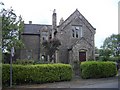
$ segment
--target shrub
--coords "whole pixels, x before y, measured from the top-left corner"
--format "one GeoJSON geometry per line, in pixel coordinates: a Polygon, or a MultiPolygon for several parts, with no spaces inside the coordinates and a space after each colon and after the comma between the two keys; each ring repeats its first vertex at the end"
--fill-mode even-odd
{"type": "Polygon", "coordinates": [[[23,64],[21,65],[33,64],[35,63],[34,60],[22,60],[18,59],[12,63],[17,64],[23,64]]]}
{"type": "Polygon", "coordinates": [[[81,74],[82,78],[86,79],[89,78],[102,78],[115,76],[117,73],[116,64],[113,62],[102,62],[98,61],[100,62],[94,61],[85,61],[87,62],[82,62],[80,68],[81,66],[81,74]]]}
{"type": "Polygon", "coordinates": [[[99,59],[101,61],[109,61],[109,57],[105,56],[100,56],[99,59]]]}
{"type": "MultiPolygon", "coordinates": [[[[16,84],[33,83],[42,83],[51,82],[60,81],[67,80],[71,80],[72,76],[72,69],[70,65],[66,64],[47,64],[31,65],[17,65],[13,64],[13,82],[14,86],[16,84]]],[[[3,77],[2,79],[3,85],[9,85],[10,75],[10,65],[8,64],[3,64],[2,73],[3,71],[2,75],[3,77]]]]}
{"type": "Polygon", "coordinates": [[[109,61],[119,62],[120,61],[120,57],[111,57],[110,56],[109,61]]]}

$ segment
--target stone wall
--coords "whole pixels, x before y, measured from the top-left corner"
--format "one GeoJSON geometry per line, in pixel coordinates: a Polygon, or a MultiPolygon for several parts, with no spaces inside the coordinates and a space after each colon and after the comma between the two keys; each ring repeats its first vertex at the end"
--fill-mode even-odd
{"type": "Polygon", "coordinates": [[[79,60],[79,52],[81,49],[85,49],[86,51],[86,60],[90,59],[94,59],[94,38],[95,30],[91,25],[84,17],[83,15],[82,15],[77,11],[73,13],[65,22],[60,25],[58,29],[57,38],[61,41],[62,45],[61,44],[60,51],[58,52],[62,53],[59,58],[62,59],[62,58],[66,60],[67,57],[67,62],[72,62],[71,59],[75,60],[79,60]],[[83,37],[84,39],[80,41],[81,38],[76,38],[72,37],[72,26],[75,26],[73,25],[78,26],[82,26],[83,32],[83,37]],[[70,52],[67,50],[70,48],[72,48],[72,51],[70,52]],[[72,56],[72,57],[70,56],[71,54],[72,56]],[[79,43],[76,43],[77,42],[79,43]]]}
{"type": "Polygon", "coordinates": [[[40,52],[38,51],[41,51],[41,55],[43,54],[43,50],[41,46],[40,48],[40,44],[42,41],[43,37],[42,35],[45,34],[45,33],[42,34],[41,31],[42,30],[46,31],[44,30],[50,29],[46,32],[49,32],[45,35],[49,35],[45,37],[49,38],[48,37],[52,32],[52,39],[53,37],[53,36],[59,39],[61,43],[61,47],[60,45],[58,53],[60,54],[56,57],[60,59],[57,61],[64,63],[71,63],[73,59],[74,60],[78,60],[79,58],[79,51],[83,49],[86,50],[86,58],[87,60],[91,58],[92,59],[94,59],[94,39],[95,29],[85,18],[77,9],[75,12],[71,14],[68,18],[57,27],[56,23],[57,21],[57,16],[54,10],[52,20],[52,27],[50,24],[49,28],[46,24],[45,27],[41,25],[34,25],[34,29],[32,25],[27,29],[30,33],[31,29],[30,31],[31,28],[33,32],[30,34],[35,34],[40,33],[41,35],[41,40],[40,38],[39,40],[39,36],[33,35],[24,35],[23,38],[24,43],[26,47],[25,50],[22,50],[21,53],[21,58],[28,58],[28,54],[31,53],[33,54],[31,55],[33,59],[38,60],[39,58],[40,52]],[[72,27],[75,26],[81,26],[83,31],[83,37],[76,38],[72,36],[72,27]],[[57,30],[57,34],[55,36],[53,35],[56,30],[57,30]],[[41,32],[34,33],[35,30],[39,31],[41,32]],[[29,51],[24,51],[26,50],[28,50],[29,51]],[[38,26],[40,27],[37,27],[38,26]]]}
{"type": "Polygon", "coordinates": [[[39,52],[39,47],[40,49],[39,42],[39,36],[37,35],[23,35],[22,38],[24,45],[25,48],[21,50],[21,59],[32,59],[37,61],[39,57],[38,58],[39,54],[38,56],[39,52]]]}
{"type": "Polygon", "coordinates": [[[94,58],[92,54],[93,50],[93,46],[90,45],[90,44],[83,40],[80,41],[76,44],[73,46],[73,52],[72,57],[73,55],[73,61],[79,61],[79,53],[81,50],[85,50],[86,52],[86,60],[88,60],[94,58]]]}

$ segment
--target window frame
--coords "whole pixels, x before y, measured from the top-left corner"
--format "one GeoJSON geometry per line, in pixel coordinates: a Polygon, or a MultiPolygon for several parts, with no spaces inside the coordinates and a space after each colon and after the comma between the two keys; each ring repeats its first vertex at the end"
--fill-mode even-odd
{"type": "Polygon", "coordinates": [[[83,37],[83,30],[82,25],[72,25],[72,37],[75,38],[79,38],[83,37]]]}

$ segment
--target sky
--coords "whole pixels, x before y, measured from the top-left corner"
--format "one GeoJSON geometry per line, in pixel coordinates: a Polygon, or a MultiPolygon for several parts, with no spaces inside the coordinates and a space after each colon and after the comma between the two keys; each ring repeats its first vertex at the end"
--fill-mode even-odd
{"type": "Polygon", "coordinates": [[[3,7],[8,8],[12,7],[17,15],[21,15],[26,24],[27,23],[30,21],[32,21],[33,24],[52,24],[52,14],[54,9],[56,9],[57,17],[57,25],[62,17],[63,17],[64,20],[68,18],[77,8],[83,16],[91,23],[94,28],[96,28],[95,41],[95,46],[99,48],[103,45],[103,41],[104,41],[106,37],[108,37],[113,34],[117,34],[118,32],[118,4],[119,0],[2,0],[2,2],[6,5],[3,7]]]}

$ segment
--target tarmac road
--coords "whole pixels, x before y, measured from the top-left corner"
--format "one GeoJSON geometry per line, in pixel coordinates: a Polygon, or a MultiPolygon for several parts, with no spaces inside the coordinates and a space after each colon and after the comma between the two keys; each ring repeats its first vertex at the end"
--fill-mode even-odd
{"type": "MultiPolygon", "coordinates": [[[[56,82],[52,83],[38,84],[27,85],[23,85],[13,86],[15,90],[16,87],[16,90],[17,90],[17,88],[25,89],[26,88],[119,88],[117,87],[120,86],[119,84],[118,86],[118,82],[119,80],[120,82],[120,78],[117,78],[120,76],[115,76],[115,77],[104,78],[94,79],[84,79],[77,77],[74,78],[70,81],[56,82]]],[[[120,69],[119,71],[119,75],[120,75],[120,69]]]]}
{"type": "Polygon", "coordinates": [[[41,84],[30,85],[16,86],[13,88],[118,88],[118,77],[117,76],[115,77],[104,78],[98,79],[88,79],[74,78],[74,79],[70,81],[58,82],[51,83],[41,84]]]}

